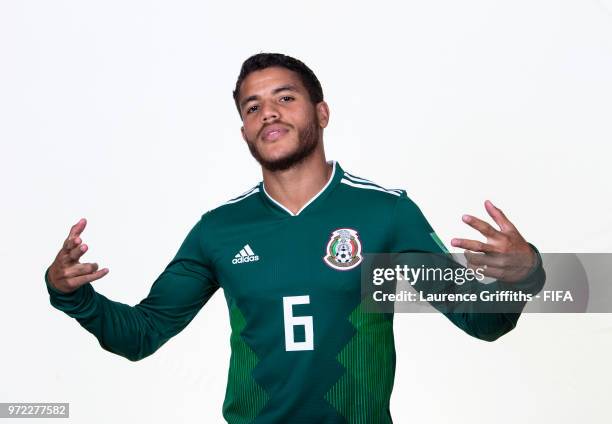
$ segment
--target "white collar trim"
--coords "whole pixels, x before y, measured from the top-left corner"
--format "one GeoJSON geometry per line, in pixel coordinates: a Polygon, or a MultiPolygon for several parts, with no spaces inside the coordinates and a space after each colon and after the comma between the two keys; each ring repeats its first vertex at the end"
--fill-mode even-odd
{"type": "MultiPolygon", "coordinates": [[[[268,198],[275,204],[292,216],[297,216],[304,210],[326,190],[333,180],[336,173],[336,161],[332,159],[332,172],[329,179],[322,189],[307,202],[301,208],[297,213],[293,214],[290,210],[270,196],[265,189],[265,184],[262,182],[263,191],[268,198]]],[[[330,161],[326,162],[330,164],[330,161]]]]}

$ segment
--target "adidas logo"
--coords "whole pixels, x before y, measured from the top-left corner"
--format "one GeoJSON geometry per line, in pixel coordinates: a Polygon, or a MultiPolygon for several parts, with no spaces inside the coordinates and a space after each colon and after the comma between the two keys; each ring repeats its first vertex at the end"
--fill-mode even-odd
{"type": "Polygon", "coordinates": [[[255,254],[247,243],[240,252],[236,254],[232,261],[232,264],[237,264],[249,262],[254,262],[259,260],[259,256],[255,254]]]}

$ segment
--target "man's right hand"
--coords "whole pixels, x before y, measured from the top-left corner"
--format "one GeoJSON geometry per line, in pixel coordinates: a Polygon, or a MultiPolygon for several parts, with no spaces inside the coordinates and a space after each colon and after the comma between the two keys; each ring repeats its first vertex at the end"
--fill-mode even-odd
{"type": "Polygon", "coordinates": [[[49,283],[56,289],[64,293],[69,293],[74,291],[83,285],[101,278],[109,272],[108,268],[98,269],[98,263],[80,263],[79,258],[88,250],[88,246],[82,243],[80,235],[84,229],[87,222],[83,217],[79,222],[72,227],[69,234],[62,247],[51,266],[49,267],[48,278],[49,283]]]}

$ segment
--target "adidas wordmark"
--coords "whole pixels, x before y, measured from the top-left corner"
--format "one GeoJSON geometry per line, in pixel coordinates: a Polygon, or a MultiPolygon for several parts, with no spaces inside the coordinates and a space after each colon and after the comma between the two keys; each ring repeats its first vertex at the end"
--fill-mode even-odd
{"type": "Polygon", "coordinates": [[[237,264],[249,262],[254,262],[259,260],[259,256],[254,253],[247,243],[240,251],[240,252],[236,254],[232,261],[232,264],[237,264]]]}

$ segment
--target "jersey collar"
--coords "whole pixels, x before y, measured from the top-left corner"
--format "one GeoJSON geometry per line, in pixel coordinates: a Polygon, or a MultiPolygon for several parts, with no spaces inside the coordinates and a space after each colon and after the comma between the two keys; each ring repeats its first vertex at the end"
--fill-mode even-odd
{"type": "Polygon", "coordinates": [[[319,203],[329,194],[342,178],[344,172],[337,161],[332,160],[327,162],[327,163],[332,165],[332,172],[330,178],[320,191],[316,194],[308,201],[304,205],[298,212],[294,214],[287,208],[279,202],[274,199],[266,192],[263,180],[259,184],[259,190],[264,201],[276,211],[285,216],[297,216],[304,213],[304,211],[312,209],[315,205],[319,203]]]}

